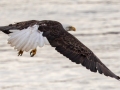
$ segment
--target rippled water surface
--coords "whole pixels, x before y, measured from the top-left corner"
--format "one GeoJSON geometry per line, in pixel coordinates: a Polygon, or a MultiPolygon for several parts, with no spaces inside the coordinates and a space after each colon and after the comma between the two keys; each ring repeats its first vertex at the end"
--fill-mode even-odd
{"type": "MultiPolygon", "coordinates": [[[[93,51],[100,58],[102,62],[106,64],[115,74],[120,75],[120,18],[120,0],[58,0],[4,0],[0,0],[0,25],[6,25],[10,23],[34,19],[39,20],[49,19],[52,20],[57,20],[63,23],[72,25],[77,28],[77,32],[70,32],[74,35],[82,42],[93,51]]],[[[120,90],[120,81],[115,80],[115,79],[91,72],[85,68],[80,65],[77,65],[61,55],[51,47],[46,45],[46,46],[42,48],[38,48],[37,54],[34,58],[29,57],[29,53],[25,53],[22,57],[17,57],[17,51],[10,47],[7,43],[8,36],[0,32],[0,90],[67,90],[120,90]]]]}

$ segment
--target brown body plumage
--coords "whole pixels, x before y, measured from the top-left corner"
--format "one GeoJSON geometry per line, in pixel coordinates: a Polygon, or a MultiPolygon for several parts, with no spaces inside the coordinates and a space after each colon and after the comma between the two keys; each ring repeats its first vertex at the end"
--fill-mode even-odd
{"type": "Polygon", "coordinates": [[[46,20],[41,21],[31,20],[33,21],[19,22],[21,23],[12,24],[8,26],[4,27],[0,27],[0,30],[4,32],[6,32],[11,29],[18,29],[23,30],[21,29],[26,28],[30,26],[35,24],[39,25],[38,31],[39,29],[42,33],[43,31],[43,36],[47,38],[49,42],[52,47],[56,47],[55,48],[58,52],[62,54],[71,60],[71,61],[76,63],[77,64],[81,64],[91,71],[93,72],[97,72],[98,71],[101,75],[102,73],[106,76],[108,76],[118,79],[120,79],[120,77],[116,75],[106,67],[92,51],[83,44],[76,38],[72,35],[63,29],[62,24],[56,21],[46,20]]]}

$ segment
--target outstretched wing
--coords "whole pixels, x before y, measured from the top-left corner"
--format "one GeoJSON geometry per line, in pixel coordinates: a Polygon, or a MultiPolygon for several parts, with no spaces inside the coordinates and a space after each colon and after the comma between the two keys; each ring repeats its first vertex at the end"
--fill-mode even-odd
{"type": "Polygon", "coordinates": [[[120,77],[115,75],[115,74],[106,67],[92,51],[79,41],[79,40],[69,33],[65,31],[63,33],[63,29],[61,35],[59,35],[59,37],[52,39],[54,38],[51,38],[49,37],[53,35],[49,35],[47,38],[51,45],[51,46],[55,47],[55,48],[58,52],[62,54],[71,60],[71,61],[76,63],[77,64],[81,64],[88,69],[93,72],[97,72],[98,71],[101,75],[102,73],[106,76],[108,76],[118,79],[120,79],[120,77]]]}

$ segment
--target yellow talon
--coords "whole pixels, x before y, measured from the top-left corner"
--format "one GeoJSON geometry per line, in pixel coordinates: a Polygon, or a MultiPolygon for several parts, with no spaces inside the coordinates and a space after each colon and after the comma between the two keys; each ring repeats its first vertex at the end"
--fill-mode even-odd
{"type": "Polygon", "coordinates": [[[23,52],[21,49],[18,53],[18,56],[22,56],[23,52]]]}
{"type": "Polygon", "coordinates": [[[31,58],[32,57],[36,54],[37,50],[38,49],[33,49],[30,53],[31,58]]]}

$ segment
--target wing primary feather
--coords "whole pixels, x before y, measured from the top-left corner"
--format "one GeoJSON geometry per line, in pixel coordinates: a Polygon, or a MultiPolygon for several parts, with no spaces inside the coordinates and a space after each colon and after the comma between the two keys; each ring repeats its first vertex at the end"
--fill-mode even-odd
{"type": "Polygon", "coordinates": [[[98,72],[101,74],[103,73],[98,62],[96,64],[98,72]]]}
{"type": "Polygon", "coordinates": [[[89,62],[91,62],[91,66],[90,70],[93,72],[97,72],[96,65],[96,63],[92,61],[89,62]]]}
{"type": "Polygon", "coordinates": [[[75,58],[76,63],[75,61],[76,64],[80,64],[80,59],[79,61],[80,55],[77,55],[75,58]]]}
{"type": "Polygon", "coordinates": [[[83,60],[83,61],[82,65],[86,67],[87,63],[87,59],[83,60]]]}
{"type": "Polygon", "coordinates": [[[91,61],[87,60],[86,69],[90,69],[90,62],[91,61]]]}

